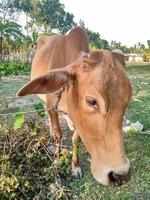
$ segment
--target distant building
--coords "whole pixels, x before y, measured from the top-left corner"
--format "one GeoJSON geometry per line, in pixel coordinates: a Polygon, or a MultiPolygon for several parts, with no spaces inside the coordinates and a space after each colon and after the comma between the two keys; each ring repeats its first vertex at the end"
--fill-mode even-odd
{"type": "Polygon", "coordinates": [[[131,54],[126,54],[127,60],[130,62],[143,62],[144,60],[143,61],[143,56],[140,54],[133,53],[131,54]]]}

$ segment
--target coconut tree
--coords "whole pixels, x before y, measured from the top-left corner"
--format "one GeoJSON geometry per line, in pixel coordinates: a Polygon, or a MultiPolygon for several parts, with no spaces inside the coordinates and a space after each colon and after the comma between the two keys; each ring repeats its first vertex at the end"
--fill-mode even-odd
{"type": "Polygon", "coordinates": [[[8,42],[8,44],[11,44],[12,40],[13,42],[17,39],[18,41],[18,36],[22,42],[25,38],[24,34],[22,32],[21,27],[22,29],[21,25],[18,24],[18,23],[10,21],[7,21],[3,22],[1,17],[0,22],[0,59],[2,59],[3,45],[3,40],[6,39],[4,40],[8,42]]]}

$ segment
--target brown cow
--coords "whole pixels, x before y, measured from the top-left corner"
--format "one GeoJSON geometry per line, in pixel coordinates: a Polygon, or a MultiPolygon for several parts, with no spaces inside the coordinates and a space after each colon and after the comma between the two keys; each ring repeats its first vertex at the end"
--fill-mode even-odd
{"type": "MultiPolygon", "coordinates": [[[[117,52],[103,51],[89,52],[87,38],[85,33],[82,28],[78,27],[72,30],[67,36],[46,36],[39,39],[35,56],[33,60],[31,76],[31,81],[27,84],[18,92],[18,96],[22,96],[32,94],[37,94],[45,101],[47,108],[51,109],[57,104],[58,108],[66,112],[75,129],[73,136],[73,148],[72,169],[75,176],[81,176],[81,170],[79,164],[77,149],[79,138],[82,140],[87,150],[91,156],[91,170],[94,178],[102,184],[119,186],[126,182],[129,178],[129,160],[125,157],[123,141],[122,126],[123,116],[131,96],[131,86],[128,78],[125,72],[125,67],[124,56],[117,52]]],[[[53,132],[56,140],[57,153],[58,157],[61,150],[61,142],[62,134],[58,119],[58,113],[55,111],[49,111],[53,132]]]]}

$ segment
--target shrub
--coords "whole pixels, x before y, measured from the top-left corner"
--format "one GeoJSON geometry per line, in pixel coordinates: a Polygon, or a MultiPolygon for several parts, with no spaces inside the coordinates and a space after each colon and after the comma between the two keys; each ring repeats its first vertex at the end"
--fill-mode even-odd
{"type": "Polygon", "coordinates": [[[4,76],[13,75],[17,75],[21,73],[21,74],[25,72],[29,72],[30,70],[30,64],[28,63],[15,63],[4,62],[0,63],[0,77],[4,76]]]}
{"type": "Polygon", "coordinates": [[[71,157],[71,153],[66,149],[59,159],[57,159],[54,153],[49,149],[50,145],[54,146],[53,145],[53,140],[50,140],[49,133],[47,128],[44,123],[40,122],[39,115],[36,117],[31,117],[30,115],[30,120],[26,120],[22,128],[15,131],[12,128],[12,124],[5,124],[5,126],[1,125],[0,128],[0,139],[1,143],[0,148],[0,200],[9,199],[27,199],[40,199],[44,200],[49,199],[67,199],[70,197],[71,193],[68,187],[66,187],[66,181],[70,181],[72,179],[70,175],[71,173],[70,163],[71,157]]]}

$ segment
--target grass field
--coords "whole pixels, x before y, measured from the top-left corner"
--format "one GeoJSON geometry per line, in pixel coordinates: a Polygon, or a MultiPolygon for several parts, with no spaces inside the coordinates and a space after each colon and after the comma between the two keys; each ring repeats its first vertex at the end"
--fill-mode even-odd
{"type": "MultiPolygon", "coordinates": [[[[0,199],[22,199],[47,200],[57,199],[96,200],[150,200],[150,135],[137,133],[138,134],[125,134],[125,146],[127,155],[131,162],[131,166],[132,178],[128,183],[120,187],[115,188],[98,184],[93,178],[90,171],[90,164],[88,160],[89,156],[82,144],[80,145],[81,163],[84,175],[83,180],[76,180],[71,175],[70,161],[71,157],[71,135],[69,131],[65,129],[64,139],[63,144],[66,145],[64,153],[59,160],[56,160],[48,147],[50,143],[48,129],[44,122],[38,115],[34,116],[27,116],[23,128],[16,132],[12,129],[14,117],[10,116],[0,118],[0,185],[0,199]]],[[[126,116],[131,122],[140,121],[144,126],[144,131],[150,131],[150,64],[144,65],[133,65],[127,66],[127,71],[133,87],[133,97],[130,103],[126,116]]],[[[0,96],[4,97],[13,96],[16,92],[28,79],[27,76],[19,79],[3,79],[0,83],[0,96]]],[[[29,97],[24,100],[9,100],[0,102],[0,113],[14,112],[17,110],[16,105],[21,106],[28,103],[27,110],[30,106],[29,103],[34,103],[35,99],[29,97]]]]}

